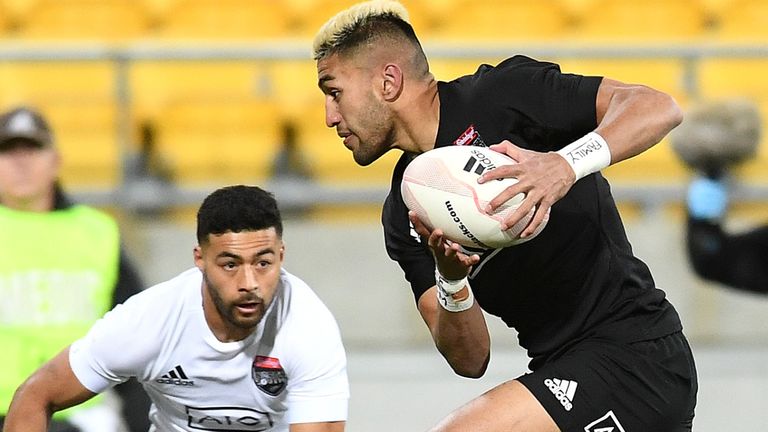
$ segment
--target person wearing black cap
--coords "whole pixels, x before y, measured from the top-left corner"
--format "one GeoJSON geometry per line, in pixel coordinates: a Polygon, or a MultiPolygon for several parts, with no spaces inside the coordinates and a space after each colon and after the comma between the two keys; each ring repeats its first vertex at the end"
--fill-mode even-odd
{"type": "MultiPolygon", "coordinates": [[[[4,354],[0,362],[0,428],[16,388],[29,374],[86,331],[103,313],[141,290],[142,281],[121,246],[117,224],[110,216],[90,207],[74,203],[67,197],[58,180],[61,162],[51,127],[40,113],[28,107],[19,107],[0,115],[0,247],[0,341],[4,354]]],[[[148,430],[149,424],[146,414],[150,400],[135,381],[115,388],[121,400],[125,424],[131,432],[148,430]]],[[[56,417],[49,430],[58,432],[88,430],[88,423],[82,412],[73,411],[56,417]]]]}

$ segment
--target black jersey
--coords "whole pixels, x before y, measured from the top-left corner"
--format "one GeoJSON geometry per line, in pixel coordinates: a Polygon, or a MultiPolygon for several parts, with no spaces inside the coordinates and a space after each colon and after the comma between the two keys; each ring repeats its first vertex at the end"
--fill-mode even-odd
{"type": "MultiPolygon", "coordinates": [[[[682,329],[679,317],[662,290],[657,289],[647,266],[633,254],[607,181],[599,172],[579,180],[563,198],[553,205],[547,226],[537,237],[523,244],[495,250],[474,251],[483,257],[468,276],[478,304],[487,312],[497,316],[517,331],[521,346],[528,350],[533,370],[571,344],[587,337],[603,337],[631,342],[658,338],[682,329]]],[[[475,74],[447,82],[439,82],[440,118],[436,147],[455,145],[491,145],[506,139],[523,148],[544,152],[559,149],[596,128],[596,94],[602,78],[563,74],[557,65],[516,55],[494,67],[482,65],[475,74]]],[[[384,205],[382,218],[388,255],[401,266],[417,300],[428,289],[434,285],[434,260],[426,244],[422,244],[410,224],[400,190],[403,172],[415,155],[404,153],[395,167],[390,191],[384,205]]]]}

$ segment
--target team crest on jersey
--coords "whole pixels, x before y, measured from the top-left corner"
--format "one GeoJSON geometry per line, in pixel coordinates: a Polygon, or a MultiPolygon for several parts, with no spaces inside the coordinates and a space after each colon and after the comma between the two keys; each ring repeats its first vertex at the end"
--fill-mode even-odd
{"type": "Polygon", "coordinates": [[[453,143],[454,145],[465,146],[469,145],[476,146],[487,147],[487,146],[474,125],[475,124],[471,124],[453,143]]]}
{"type": "Polygon", "coordinates": [[[262,391],[272,396],[276,396],[283,391],[287,384],[287,376],[284,370],[280,364],[279,359],[265,356],[256,356],[252,365],[252,377],[257,387],[262,391]]]}

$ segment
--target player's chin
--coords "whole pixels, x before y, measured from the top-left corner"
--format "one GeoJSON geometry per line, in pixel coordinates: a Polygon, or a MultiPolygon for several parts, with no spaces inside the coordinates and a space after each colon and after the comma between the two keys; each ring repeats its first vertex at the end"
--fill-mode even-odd
{"type": "Polygon", "coordinates": [[[383,152],[379,151],[368,151],[360,147],[356,147],[358,148],[352,150],[354,159],[356,163],[360,166],[367,166],[371,164],[378,159],[383,156],[386,151],[383,152]]]}

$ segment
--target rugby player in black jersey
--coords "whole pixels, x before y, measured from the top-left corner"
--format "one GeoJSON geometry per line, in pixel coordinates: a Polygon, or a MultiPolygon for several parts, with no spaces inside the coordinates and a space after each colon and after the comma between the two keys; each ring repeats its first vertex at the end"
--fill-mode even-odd
{"type": "Polygon", "coordinates": [[[404,152],[394,170],[382,216],[387,252],[400,265],[413,290],[417,306],[440,352],[458,375],[480,378],[490,360],[490,338],[481,308],[517,331],[520,343],[531,357],[529,372],[503,383],[451,413],[433,431],[588,431],[691,431],[697,388],[694,360],[677,313],[656,285],[647,266],[633,254],[602,168],[636,155],[657,143],[682,120],[681,110],[670,96],[642,85],[631,85],[605,78],[564,74],[557,65],[517,55],[495,66],[481,65],[476,73],[447,82],[437,82],[430,72],[427,59],[400,3],[387,1],[361,3],[337,14],[320,29],[312,46],[318,72],[318,83],[325,96],[326,124],[337,132],[359,165],[368,165],[393,148],[404,152]],[[511,176],[520,180],[490,203],[491,210],[519,192],[528,194],[523,206],[505,221],[510,227],[533,207],[536,214],[522,235],[531,235],[551,208],[549,223],[537,237],[517,246],[494,250],[467,250],[443,239],[441,230],[431,230],[408,212],[399,193],[403,169],[417,154],[448,145],[488,145],[520,162],[487,172],[479,181],[511,176]]]}

